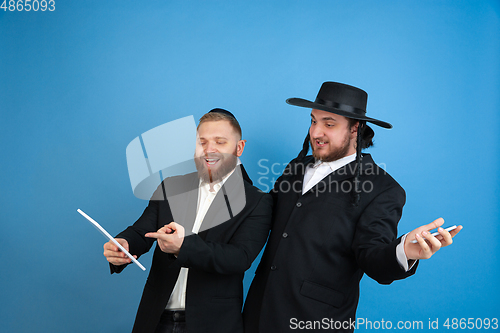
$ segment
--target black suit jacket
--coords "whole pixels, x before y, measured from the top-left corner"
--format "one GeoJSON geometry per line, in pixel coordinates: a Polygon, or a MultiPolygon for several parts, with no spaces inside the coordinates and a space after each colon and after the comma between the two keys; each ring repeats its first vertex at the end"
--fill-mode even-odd
{"type": "MultiPolygon", "coordinates": [[[[407,273],[400,267],[396,259],[397,227],[405,200],[405,192],[393,178],[375,164],[370,155],[363,155],[360,182],[361,193],[359,205],[354,207],[351,192],[355,169],[355,161],[331,174],[302,196],[302,182],[306,164],[314,162],[312,157],[307,157],[304,163],[292,163],[287,166],[283,175],[278,179],[272,192],[275,203],[271,235],[249,291],[244,310],[245,332],[282,332],[293,331],[292,317],[299,321],[320,321],[324,318],[340,321],[354,321],[359,295],[359,282],[364,273],[380,283],[389,284],[394,280],[404,278],[414,273],[416,265],[407,273]]],[[[351,327],[345,326],[345,332],[352,331],[351,327]]]]}
{"type": "MultiPolygon", "coordinates": [[[[243,327],[241,311],[243,300],[243,288],[242,281],[244,274],[264,245],[269,233],[272,208],[272,200],[270,195],[263,193],[245,181],[241,181],[241,171],[239,166],[225,183],[224,188],[229,198],[230,208],[226,205],[223,190],[219,191],[204,219],[199,234],[192,234],[191,231],[196,214],[199,179],[196,174],[166,179],[155,193],[141,217],[131,226],[117,236],[128,241],[131,253],[139,256],[147,252],[154,243],[154,239],[143,237],[147,232],[154,231],[173,221],[183,224],[187,235],[184,240],[177,259],[174,255],[164,253],[156,246],[150,271],[138,310],[133,332],[154,332],[176,282],[181,267],[189,268],[186,295],[186,324],[189,332],[243,332],[243,327]],[[161,198],[165,193],[168,200],[155,200],[161,198]],[[215,205],[218,200],[224,205],[215,205]],[[222,220],[227,222],[219,224],[222,220]]],[[[120,273],[124,266],[111,266],[112,272],[120,273]]]]}

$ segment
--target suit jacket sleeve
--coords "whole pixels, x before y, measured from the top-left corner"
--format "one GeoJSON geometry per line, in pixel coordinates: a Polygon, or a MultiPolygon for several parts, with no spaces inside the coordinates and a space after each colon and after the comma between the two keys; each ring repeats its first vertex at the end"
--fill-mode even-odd
{"type": "Polygon", "coordinates": [[[208,272],[212,272],[222,274],[231,274],[242,273],[248,269],[266,242],[270,228],[272,208],[272,199],[270,195],[266,194],[261,196],[260,200],[252,211],[240,217],[244,219],[235,232],[228,243],[222,243],[207,241],[204,240],[197,234],[186,237],[183,242],[177,259],[177,263],[184,267],[201,269],[208,272]]]}
{"type": "MultiPolygon", "coordinates": [[[[155,240],[154,238],[146,238],[144,235],[149,232],[157,232],[157,219],[159,206],[159,202],[154,200],[150,200],[148,205],[139,219],[133,224],[116,236],[116,238],[122,238],[126,239],[129,245],[129,251],[132,255],[136,255],[139,257],[143,254],[149,251],[155,240]]],[[[117,266],[110,264],[111,273],[120,273],[128,264],[117,266]]]]}
{"type": "Polygon", "coordinates": [[[405,278],[415,273],[417,265],[415,265],[407,273],[399,264],[396,257],[396,247],[400,242],[402,238],[397,238],[397,224],[401,217],[403,205],[405,204],[405,192],[400,186],[396,184],[378,195],[369,203],[361,215],[357,225],[353,247],[358,264],[365,273],[378,282],[384,284],[390,284],[392,281],[405,278]]]}

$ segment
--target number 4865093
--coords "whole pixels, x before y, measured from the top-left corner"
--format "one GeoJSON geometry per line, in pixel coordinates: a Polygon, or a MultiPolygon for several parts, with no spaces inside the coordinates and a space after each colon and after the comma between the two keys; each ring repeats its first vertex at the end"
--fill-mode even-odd
{"type": "Polygon", "coordinates": [[[55,11],[55,0],[4,0],[0,8],[6,11],[44,11],[48,10],[51,11],[55,11]]]}

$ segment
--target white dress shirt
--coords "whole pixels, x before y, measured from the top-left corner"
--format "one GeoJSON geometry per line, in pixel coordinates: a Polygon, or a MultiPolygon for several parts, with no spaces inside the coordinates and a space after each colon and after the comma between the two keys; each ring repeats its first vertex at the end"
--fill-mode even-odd
{"type": "Polygon", "coordinates": [[[323,162],[318,160],[312,165],[308,165],[305,172],[303,183],[303,187],[302,194],[304,194],[331,173],[350,163],[356,159],[356,154],[352,154],[335,161],[329,162],[323,162]]]}
{"type": "MultiPolygon", "coordinates": [[[[198,201],[196,218],[192,230],[193,233],[197,234],[200,228],[204,218],[217,194],[227,179],[231,176],[235,169],[229,173],[220,182],[212,185],[211,187],[209,183],[204,182],[200,179],[198,191],[198,201]]],[[[185,310],[185,302],[187,282],[189,268],[181,267],[178,278],[166,307],[167,310],[185,310]]],[[[238,159],[237,165],[241,164],[240,160],[238,159]]]]}
{"type": "MultiPolygon", "coordinates": [[[[318,160],[312,165],[308,165],[304,174],[302,194],[304,194],[316,185],[323,179],[333,172],[350,163],[356,160],[356,152],[354,154],[347,156],[335,161],[329,162],[323,162],[318,160]]],[[[407,235],[404,235],[401,240],[400,244],[397,245],[396,250],[396,257],[399,264],[406,272],[411,269],[416,261],[415,260],[409,268],[408,260],[404,251],[404,243],[407,235]]]]}

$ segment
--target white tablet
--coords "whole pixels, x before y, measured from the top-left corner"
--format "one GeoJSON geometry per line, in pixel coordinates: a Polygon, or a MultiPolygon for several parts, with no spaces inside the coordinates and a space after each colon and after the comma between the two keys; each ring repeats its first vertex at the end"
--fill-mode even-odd
{"type": "Polygon", "coordinates": [[[77,208],[77,212],[78,212],[96,227],[104,236],[110,240],[124,253],[137,265],[144,271],[147,269],[133,257],[129,252],[110,235],[102,226],[81,210],[77,208]]]}

